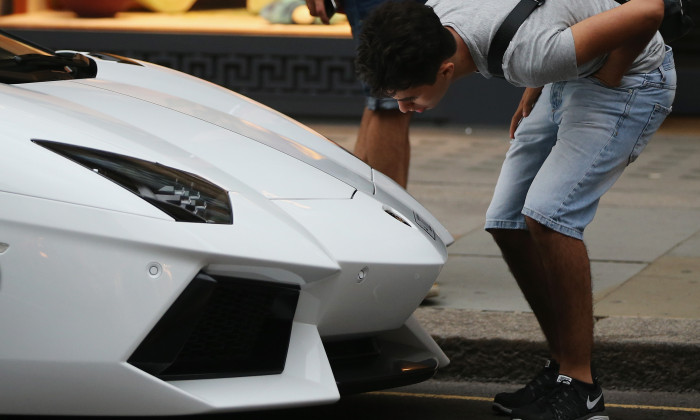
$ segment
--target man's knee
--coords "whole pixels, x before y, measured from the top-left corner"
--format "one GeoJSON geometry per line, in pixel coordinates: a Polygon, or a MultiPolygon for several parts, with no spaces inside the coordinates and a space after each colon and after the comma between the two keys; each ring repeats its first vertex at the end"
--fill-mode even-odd
{"type": "Polygon", "coordinates": [[[508,235],[508,230],[506,229],[487,229],[487,232],[490,233],[494,240],[498,243],[507,239],[508,235]]]}
{"type": "Polygon", "coordinates": [[[530,236],[535,244],[552,244],[579,243],[583,244],[583,240],[550,228],[539,222],[527,216],[525,218],[530,236]]]}
{"type": "Polygon", "coordinates": [[[494,240],[499,247],[502,251],[506,252],[510,249],[513,249],[521,246],[523,237],[528,235],[528,232],[524,230],[510,229],[486,229],[492,236],[494,240]]]}
{"type": "Polygon", "coordinates": [[[532,218],[525,216],[525,221],[531,236],[533,240],[537,242],[545,238],[555,236],[560,236],[564,237],[565,235],[555,230],[548,227],[532,218]]]}
{"type": "Polygon", "coordinates": [[[536,235],[542,234],[548,232],[554,232],[553,230],[540,223],[531,217],[525,216],[525,221],[531,234],[536,235]]]}

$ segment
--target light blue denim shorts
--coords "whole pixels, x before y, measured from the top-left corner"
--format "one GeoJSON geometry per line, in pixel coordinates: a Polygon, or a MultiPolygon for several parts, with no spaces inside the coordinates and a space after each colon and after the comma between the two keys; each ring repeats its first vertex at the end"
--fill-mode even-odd
{"type": "Polygon", "coordinates": [[[626,75],[619,87],[609,88],[593,77],[546,85],[531,114],[522,120],[507,152],[491,203],[487,211],[485,229],[527,229],[525,215],[550,229],[574,238],[583,239],[584,228],[593,220],[601,196],[610,189],[626,167],[637,158],[671,110],[676,88],[676,74],[671,48],[666,46],[666,55],[660,67],[649,73],[626,75]]]}

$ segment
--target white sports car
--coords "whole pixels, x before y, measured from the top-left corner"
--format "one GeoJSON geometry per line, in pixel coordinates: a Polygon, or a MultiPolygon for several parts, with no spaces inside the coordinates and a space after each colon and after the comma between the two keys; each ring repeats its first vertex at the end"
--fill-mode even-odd
{"type": "Polygon", "coordinates": [[[0,42],[0,414],[103,415],[173,415],[319,404],[336,401],[341,395],[414,383],[428,379],[449,360],[413,316],[447,259],[446,246],[454,240],[444,227],[403,189],[332,142],[283,115],[221,87],[164,67],[107,54],[47,50],[2,33],[0,42]]]}

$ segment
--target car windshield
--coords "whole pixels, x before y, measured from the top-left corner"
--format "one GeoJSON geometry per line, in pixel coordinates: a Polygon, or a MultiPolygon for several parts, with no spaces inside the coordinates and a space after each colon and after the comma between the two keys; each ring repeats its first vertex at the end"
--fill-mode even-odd
{"type": "Polygon", "coordinates": [[[92,77],[96,76],[96,67],[93,61],[84,55],[75,53],[55,53],[50,50],[24,42],[4,32],[0,32],[0,83],[14,84],[19,83],[29,83],[92,77]]]}
{"type": "Polygon", "coordinates": [[[49,52],[17,41],[0,34],[0,60],[10,59],[14,57],[29,54],[36,54],[51,55],[49,52]]]}

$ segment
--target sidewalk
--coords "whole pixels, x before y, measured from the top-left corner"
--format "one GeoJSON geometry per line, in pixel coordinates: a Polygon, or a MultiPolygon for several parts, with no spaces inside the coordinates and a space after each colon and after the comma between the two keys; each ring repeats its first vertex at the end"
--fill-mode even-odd
{"type": "MultiPolygon", "coordinates": [[[[585,238],[592,264],[596,345],[593,358],[605,388],[700,392],[700,119],[673,118],[666,122],[637,161],[630,166],[610,192],[603,197],[595,221],[587,228],[585,238]]],[[[449,259],[439,278],[440,295],[423,303],[415,314],[451,359],[451,364],[437,373],[437,378],[508,382],[528,381],[547,354],[543,336],[491,238],[483,229],[483,220],[509,140],[507,128],[413,125],[411,131],[412,156],[408,191],[436,216],[455,237],[455,243],[449,247],[449,259]]],[[[355,140],[357,124],[308,123],[312,127],[351,151],[355,140]]]]}

